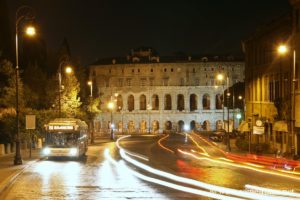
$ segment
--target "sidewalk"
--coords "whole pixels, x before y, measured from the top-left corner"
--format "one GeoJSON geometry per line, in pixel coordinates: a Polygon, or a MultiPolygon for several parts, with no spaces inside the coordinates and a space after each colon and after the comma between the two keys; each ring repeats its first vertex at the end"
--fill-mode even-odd
{"type": "Polygon", "coordinates": [[[20,174],[28,167],[33,163],[41,158],[40,153],[41,149],[33,149],[31,159],[29,156],[29,149],[27,150],[22,150],[21,153],[23,164],[21,165],[14,165],[14,159],[15,153],[5,154],[7,155],[0,156],[0,194],[12,183],[13,183],[16,178],[20,174]]]}

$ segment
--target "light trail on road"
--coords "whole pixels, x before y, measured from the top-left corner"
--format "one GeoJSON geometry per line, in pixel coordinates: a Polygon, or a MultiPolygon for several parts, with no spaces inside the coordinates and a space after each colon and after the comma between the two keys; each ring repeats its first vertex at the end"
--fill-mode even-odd
{"type": "MultiPolygon", "coordinates": [[[[294,198],[284,197],[278,197],[269,195],[265,195],[238,190],[209,184],[191,179],[174,175],[151,167],[136,160],[126,155],[126,153],[122,147],[120,150],[120,154],[123,159],[139,168],[156,175],[178,182],[195,186],[208,190],[214,193],[223,194],[239,197],[253,199],[258,199],[262,200],[269,199],[282,199],[280,200],[287,199],[292,199],[294,198]]],[[[121,137],[119,141],[123,139],[121,137]]]]}
{"type": "Polygon", "coordinates": [[[105,156],[111,163],[117,167],[119,167],[119,166],[126,170],[126,171],[122,173],[126,173],[128,172],[137,177],[143,180],[157,184],[167,187],[177,190],[194,194],[207,197],[216,199],[233,200],[243,200],[239,198],[226,196],[221,194],[217,194],[212,192],[208,192],[203,190],[196,189],[183,186],[169,182],[158,179],[143,175],[144,174],[139,173],[128,168],[124,163],[120,163],[115,160],[110,156],[109,151],[107,148],[104,153],[105,156]]]}

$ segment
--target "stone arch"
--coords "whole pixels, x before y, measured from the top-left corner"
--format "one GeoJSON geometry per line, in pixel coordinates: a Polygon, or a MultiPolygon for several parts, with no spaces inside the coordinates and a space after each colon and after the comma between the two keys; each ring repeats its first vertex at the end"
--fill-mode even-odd
{"type": "Polygon", "coordinates": [[[130,112],[134,110],[134,96],[133,95],[129,95],[128,98],[127,103],[128,107],[128,111],[130,112]]]}
{"type": "Polygon", "coordinates": [[[133,122],[132,120],[128,122],[128,133],[134,133],[135,131],[135,127],[134,120],[133,122]]]}
{"type": "Polygon", "coordinates": [[[147,124],[146,120],[142,120],[140,123],[140,132],[143,133],[147,133],[147,124]]]}
{"type": "Polygon", "coordinates": [[[223,129],[223,124],[222,120],[217,120],[216,123],[216,130],[219,130],[223,129]]]}
{"type": "Polygon", "coordinates": [[[116,108],[118,112],[123,109],[123,99],[121,95],[118,95],[117,98],[117,103],[116,101],[117,108],[116,108]]]}
{"type": "Polygon", "coordinates": [[[184,130],[184,121],[180,120],[179,122],[178,120],[178,131],[181,132],[184,130]]]}
{"type": "Polygon", "coordinates": [[[146,97],[143,93],[140,97],[139,101],[140,103],[140,110],[146,110],[147,105],[146,102],[146,97]]]}
{"type": "Polygon", "coordinates": [[[164,100],[165,98],[164,103],[164,110],[172,110],[172,99],[170,94],[166,94],[164,100]]]}
{"type": "Polygon", "coordinates": [[[195,94],[191,94],[190,97],[190,111],[194,111],[197,110],[197,95],[195,94]]]}
{"type": "Polygon", "coordinates": [[[222,109],[223,105],[222,107],[223,103],[223,98],[221,94],[216,94],[216,99],[215,100],[216,106],[215,104],[216,109],[222,109]]]}
{"type": "Polygon", "coordinates": [[[155,119],[152,123],[152,129],[153,133],[157,133],[159,130],[159,122],[156,120],[155,119]]]}
{"type": "Polygon", "coordinates": [[[204,94],[202,100],[203,111],[204,110],[210,110],[210,98],[209,94],[204,94]]]}
{"type": "Polygon", "coordinates": [[[211,127],[210,129],[210,124],[209,120],[205,120],[203,123],[203,127],[202,125],[203,130],[210,131],[211,127]]]}
{"type": "Polygon", "coordinates": [[[180,94],[178,94],[177,97],[177,110],[182,111],[184,110],[184,95],[180,94]]]}
{"type": "Polygon", "coordinates": [[[159,98],[157,94],[153,94],[152,97],[152,110],[159,110],[159,98]]]}
{"type": "Polygon", "coordinates": [[[190,128],[191,130],[195,130],[196,128],[196,124],[195,120],[192,120],[190,123],[190,128]]]}
{"type": "Polygon", "coordinates": [[[172,130],[172,122],[170,121],[166,121],[165,124],[165,130],[169,131],[172,130]]]}

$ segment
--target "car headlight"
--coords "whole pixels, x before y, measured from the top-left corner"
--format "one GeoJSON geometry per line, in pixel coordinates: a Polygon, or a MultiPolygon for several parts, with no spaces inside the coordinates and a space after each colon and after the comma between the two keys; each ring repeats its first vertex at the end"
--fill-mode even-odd
{"type": "Polygon", "coordinates": [[[43,154],[45,155],[49,155],[51,152],[50,148],[47,147],[43,149],[43,154]]]}
{"type": "Polygon", "coordinates": [[[69,152],[69,153],[71,156],[75,156],[76,155],[78,151],[77,148],[71,148],[69,152]]]}

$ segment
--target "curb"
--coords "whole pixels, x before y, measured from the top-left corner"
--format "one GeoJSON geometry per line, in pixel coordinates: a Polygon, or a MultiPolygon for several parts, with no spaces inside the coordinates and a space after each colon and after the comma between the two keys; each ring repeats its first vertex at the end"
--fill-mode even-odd
{"type": "Polygon", "coordinates": [[[33,160],[28,162],[28,163],[25,164],[23,168],[14,173],[10,176],[4,180],[2,185],[0,185],[0,195],[2,195],[2,194],[7,188],[13,184],[18,177],[20,175],[29,167],[38,161],[43,159],[44,158],[40,158],[33,160]]]}

